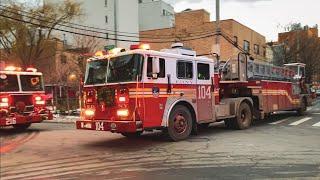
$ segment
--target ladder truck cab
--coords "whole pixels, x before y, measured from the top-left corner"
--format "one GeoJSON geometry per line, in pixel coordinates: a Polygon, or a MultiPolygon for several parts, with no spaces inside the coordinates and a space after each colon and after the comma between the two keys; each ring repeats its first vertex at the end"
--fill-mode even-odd
{"type": "MultiPolygon", "coordinates": [[[[78,129],[116,132],[128,137],[140,135],[143,131],[162,130],[174,141],[182,140],[188,137],[192,132],[196,133],[199,126],[207,126],[211,123],[218,121],[224,121],[229,128],[244,129],[250,127],[253,117],[263,118],[265,114],[280,110],[298,110],[303,111],[301,91],[298,91],[299,86],[297,81],[274,79],[266,79],[262,76],[256,77],[253,71],[252,77],[246,77],[250,74],[247,70],[250,63],[254,66],[255,62],[247,61],[246,56],[239,55],[238,59],[229,61],[223,64],[206,57],[198,57],[196,52],[184,47],[180,42],[172,45],[171,49],[164,49],[160,51],[153,51],[146,44],[134,46],[128,51],[121,49],[112,50],[107,53],[99,53],[88,60],[83,90],[83,97],[84,105],[81,112],[81,119],[75,123],[78,129]]],[[[288,73],[293,71],[287,69],[288,73]]]]}
{"type": "Polygon", "coordinates": [[[47,119],[53,119],[52,113],[46,109],[45,99],[45,95],[43,83],[42,73],[38,72],[35,68],[27,68],[25,72],[20,68],[12,66],[8,66],[1,70],[0,71],[0,127],[8,126],[12,126],[16,129],[22,130],[27,128],[33,123],[39,123],[47,119]]]}

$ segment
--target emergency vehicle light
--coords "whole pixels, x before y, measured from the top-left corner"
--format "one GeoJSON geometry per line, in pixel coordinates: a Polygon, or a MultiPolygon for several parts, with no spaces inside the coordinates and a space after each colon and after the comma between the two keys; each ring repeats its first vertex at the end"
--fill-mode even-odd
{"type": "Polygon", "coordinates": [[[0,107],[4,108],[9,107],[9,98],[7,97],[3,97],[1,98],[0,107]]]}
{"type": "Polygon", "coordinates": [[[34,96],[35,104],[38,105],[45,105],[45,100],[40,96],[34,96]]]}
{"type": "Polygon", "coordinates": [[[120,98],[119,96],[119,102],[126,102],[126,97],[121,96],[120,98]]]}
{"type": "Polygon", "coordinates": [[[20,71],[23,69],[21,67],[9,66],[8,66],[3,69],[6,71],[20,71]]]}
{"type": "Polygon", "coordinates": [[[35,68],[30,67],[25,70],[28,72],[37,72],[37,69],[35,68]]]}
{"type": "Polygon", "coordinates": [[[126,117],[130,114],[129,113],[128,109],[121,109],[117,110],[117,115],[120,117],[126,117]]]}
{"type": "Polygon", "coordinates": [[[107,52],[105,51],[97,51],[94,56],[102,56],[107,55],[107,52]]]}
{"type": "Polygon", "coordinates": [[[84,112],[85,116],[89,118],[93,117],[95,114],[95,110],[91,109],[86,109],[84,112]]]}
{"type": "Polygon", "coordinates": [[[130,50],[142,49],[145,50],[150,50],[150,45],[148,44],[138,44],[136,45],[132,45],[130,46],[130,50]]]}

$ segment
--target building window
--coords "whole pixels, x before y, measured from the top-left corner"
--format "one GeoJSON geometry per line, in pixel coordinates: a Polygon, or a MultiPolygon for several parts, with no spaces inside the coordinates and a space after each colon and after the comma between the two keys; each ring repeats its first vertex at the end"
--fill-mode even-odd
{"type": "Polygon", "coordinates": [[[177,64],[177,78],[180,79],[192,79],[193,77],[193,66],[192,62],[180,61],[178,61],[177,64]]]}
{"type": "Polygon", "coordinates": [[[139,0],[139,3],[142,3],[142,0],[139,0]]]}
{"type": "Polygon", "coordinates": [[[243,47],[244,51],[248,52],[249,54],[250,50],[250,42],[245,40],[244,39],[244,43],[243,47]]]}
{"type": "Polygon", "coordinates": [[[263,47],[263,56],[266,57],[266,47],[263,47]]]}
{"type": "Polygon", "coordinates": [[[209,64],[199,63],[197,65],[197,76],[199,80],[209,80],[210,78],[210,71],[209,64]]]}
{"type": "Polygon", "coordinates": [[[163,9],[162,15],[165,16],[166,16],[166,10],[163,9]]]}
{"type": "Polygon", "coordinates": [[[108,16],[105,16],[105,23],[108,23],[108,16]]]}
{"type": "Polygon", "coordinates": [[[105,7],[108,7],[108,0],[105,0],[105,7]]]}
{"type": "Polygon", "coordinates": [[[234,36],[234,45],[238,45],[238,37],[236,36],[234,36]]]}
{"type": "Polygon", "coordinates": [[[255,44],[254,45],[254,53],[258,55],[260,54],[260,50],[259,47],[260,49],[259,45],[255,44]]]}

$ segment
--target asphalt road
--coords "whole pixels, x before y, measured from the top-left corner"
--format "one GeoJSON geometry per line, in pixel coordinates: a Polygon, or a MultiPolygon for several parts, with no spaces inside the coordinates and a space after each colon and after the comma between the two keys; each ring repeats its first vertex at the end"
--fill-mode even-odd
{"type": "Polygon", "coordinates": [[[210,127],[202,130],[198,136],[193,136],[187,140],[180,142],[168,142],[161,133],[148,133],[137,139],[128,139],[116,134],[105,132],[75,130],[74,124],[48,123],[35,124],[26,132],[15,132],[9,129],[1,129],[1,145],[0,149],[1,161],[0,180],[13,179],[153,179],[273,179],[293,179],[320,179],[320,101],[315,106],[311,107],[306,115],[299,117],[292,113],[286,113],[276,114],[267,120],[255,122],[254,126],[248,130],[238,131],[226,129],[223,124],[214,124],[210,127]]]}

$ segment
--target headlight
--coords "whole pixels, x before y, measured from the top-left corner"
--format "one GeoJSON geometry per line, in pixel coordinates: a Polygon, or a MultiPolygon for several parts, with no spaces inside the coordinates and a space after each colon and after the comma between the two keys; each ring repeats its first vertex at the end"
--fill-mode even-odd
{"type": "Polygon", "coordinates": [[[129,110],[127,109],[121,109],[117,110],[117,115],[120,117],[127,117],[129,114],[129,110]]]}

